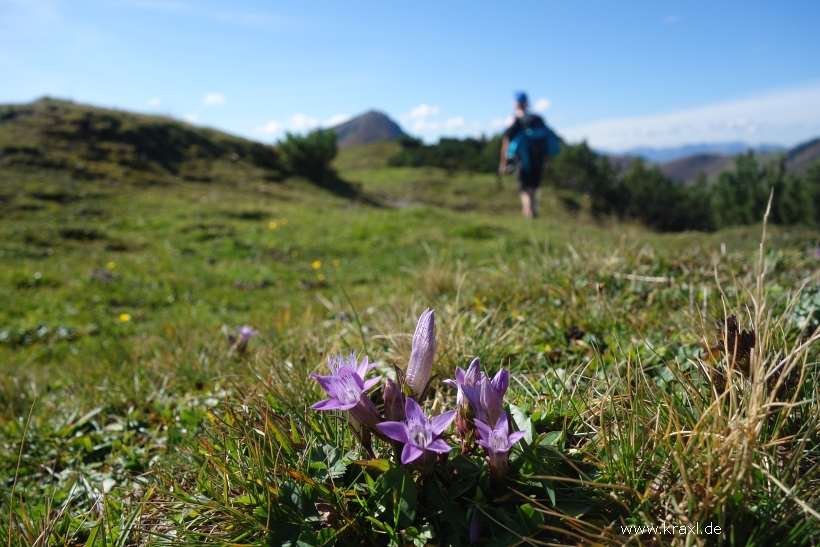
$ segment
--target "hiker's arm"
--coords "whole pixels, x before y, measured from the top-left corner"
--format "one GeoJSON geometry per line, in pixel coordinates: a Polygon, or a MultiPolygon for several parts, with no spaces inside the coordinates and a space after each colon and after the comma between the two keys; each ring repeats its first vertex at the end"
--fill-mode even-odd
{"type": "Polygon", "coordinates": [[[504,136],[502,140],[500,158],[499,170],[499,174],[505,174],[507,165],[507,156],[506,156],[509,143],[509,137],[504,136]]]}

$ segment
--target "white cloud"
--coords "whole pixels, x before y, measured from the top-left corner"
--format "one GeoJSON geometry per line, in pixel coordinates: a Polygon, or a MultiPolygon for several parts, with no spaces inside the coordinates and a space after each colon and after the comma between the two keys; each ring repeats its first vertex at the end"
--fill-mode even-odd
{"type": "Polygon", "coordinates": [[[149,106],[155,107],[160,105],[161,104],[161,100],[159,98],[155,97],[153,98],[151,98],[148,102],[149,106]]]}
{"type": "Polygon", "coordinates": [[[443,123],[443,128],[447,130],[456,130],[465,128],[467,124],[465,122],[464,118],[459,116],[457,117],[449,118],[443,123]]]}
{"type": "Polygon", "coordinates": [[[546,98],[538,98],[531,109],[538,113],[545,113],[551,106],[551,102],[546,98]]]}
{"type": "Polygon", "coordinates": [[[319,126],[319,121],[316,119],[300,113],[297,113],[293,115],[292,114],[288,128],[296,132],[301,132],[307,130],[313,129],[319,126]]]}
{"type": "Polygon", "coordinates": [[[439,107],[424,103],[415,107],[405,114],[401,116],[401,120],[404,121],[421,120],[433,116],[437,116],[439,113],[439,107]]]}
{"type": "Polygon", "coordinates": [[[195,114],[187,114],[183,116],[183,120],[184,120],[189,123],[193,124],[197,123],[199,119],[199,115],[195,114]]]}
{"type": "Polygon", "coordinates": [[[271,121],[266,124],[257,128],[255,132],[259,134],[277,134],[285,129],[284,125],[279,122],[275,121],[271,121]]]}
{"type": "Polygon", "coordinates": [[[333,127],[343,123],[349,120],[352,116],[345,114],[337,114],[332,116],[323,122],[321,126],[328,127],[333,127]]]}
{"type": "Polygon", "coordinates": [[[416,133],[446,132],[450,134],[457,133],[462,133],[469,129],[477,130],[482,126],[481,122],[475,121],[468,124],[462,116],[456,116],[443,121],[426,120],[422,119],[415,121],[412,126],[412,131],[416,133]]]}
{"type": "Polygon", "coordinates": [[[496,118],[492,120],[488,124],[490,128],[498,129],[499,128],[505,127],[505,120],[502,118],[496,118]]]}
{"type": "Polygon", "coordinates": [[[203,100],[203,104],[207,106],[216,106],[224,104],[226,100],[225,96],[221,93],[210,92],[206,94],[203,100]]]}
{"type": "Polygon", "coordinates": [[[268,135],[277,135],[286,131],[293,133],[301,133],[319,127],[319,121],[316,119],[301,113],[295,113],[285,122],[271,121],[264,125],[257,128],[254,133],[268,135]]]}
{"type": "Polygon", "coordinates": [[[752,97],[734,100],[656,115],[621,118],[598,121],[562,130],[562,135],[571,140],[587,139],[592,146],[617,151],[640,146],[660,147],[705,142],[743,141],[749,144],[776,143],[791,145],[820,134],[820,82],[796,88],[775,90],[752,97]]]}

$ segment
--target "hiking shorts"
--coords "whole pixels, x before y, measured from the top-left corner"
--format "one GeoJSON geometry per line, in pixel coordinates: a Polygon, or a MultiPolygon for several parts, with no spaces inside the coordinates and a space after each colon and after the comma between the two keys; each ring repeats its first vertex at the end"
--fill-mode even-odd
{"type": "Polygon", "coordinates": [[[532,189],[536,189],[540,187],[543,170],[543,161],[532,162],[530,171],[524,171],[519,163],[516,167],[516,172],[519,190],[532,189]]]}

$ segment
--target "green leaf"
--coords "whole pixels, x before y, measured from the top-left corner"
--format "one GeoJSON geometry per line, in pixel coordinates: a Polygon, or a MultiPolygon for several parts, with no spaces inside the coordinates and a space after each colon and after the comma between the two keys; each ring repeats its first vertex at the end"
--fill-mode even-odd
{"type": "Polygon", "coordinates": [[[419,529],[412,527],[407,528],[404,532],[405,538],[405,542],[412,542],[417,547],[424,547],[434,536],[434,531],[432,525],[426,524],[419,529]]]}
{"type": "Polygon", "coordinates": [[[297,524],[287,523],[271,522],[266,542],[269,547],[289,546],[293,545],[302,530],[302,526],[297,524]]]}
{"type": "Polygon", "coordinates": [[[395,523],[394,528],[401,529],[412,525],[415,518],[417,503],[416,487],[406,467],[402,466],[388,471],[381,475],[376,482],[376,486],[372,500],[375,507],[374,513],[378,516],[383,515],[395,523]]]}
{"type": "Polygon", "coordinates": [[[582,502],[566,500],[559,503],[556,507],[559,511],[576,518],[582,515],[591,509],[591,506],[582,502]]]}
{"type": "Polygon", "coordinates": [[[437,479],[427,490],[427,497],[428,501],[435,509],[442,524],[451,526],[457,534],[461,534],[465,535],[469,534],[469,525],[466,516],[466,511],[461,505],[447,498],[441,488],[440,484],[437,479]]]}
{"type": "Polygon", "coordinates": [[[473,480],[460,480],[452,483],[448,489],[447,497],[452,500],[456,499],[463,494],[468,491],[478,483],[473,480]]]}
{"type": "Polygon", "coordinates": [[[539,444],[543,446],[557,446],[562,436],[563,431],[551,431],[542,435],[540,439],[539,444]]]}
{"type": "Polygon", "coordinates": [[[541,483],[546,491],[550,499],[551,504],[554,508],[556,505],[556,496],[552,480],[542,480],[541,483]]]}
{"type": "Polygon", "coordinates": [[[330,445],[326,444],[313,447],[310,453],[310,462],[309,467],[313,472],[313,476],[319,480],[326,480],[329,478],[337,478],[345,474],[346,469],[344,464],[337,449],[330,445]]]}
{"type": "Polygon", "coordinates": [[[450,461],[462,479],[473,479],[480,473],[480,467],[475,462],[461,454],[459,454],[450,460],[450,461]]]}
{"type": "Polygon", "coordinates": [[[336,544],[338,531],[328,527],[329,528],[324,528],[318,532],[317,537],[317,541],[320,546],[327,547],[332,547],[336,544]]]}
{"type": "Polygon", "coordinates": [[[525,412],[525,408],[510,404],[510,410],[511,414],[519,430],[525,432],[524,440],[531,445],[535,436],[535,430],[532,422],[525,412]]]}
{"type": "Polygon", "coordinates": [[[390,460],[386,459],[372,459],[370,460],[349,460],[349,462],[366,468],[374,470],[378,472],[383,473],[393,468],[394,464],[390,460]]]}
{"type": "Polygon", "coordinates": [[[279,488],[278,501],[283,508],[289,509],[302,521],[314,521],[318,519],[319,515],[313,502],[315,501],[310,493],[314,489],[302,488],[293,481],[285,481],[279,488]]]}
{"type": "Polygon", "coordinates": [[[539,529],[539,525],[544,524],[544,518],[543,514],[539,512],[530,504],[524,504],[517,509],[519,519],[526,527],[530,533],[536,533],[539,529]]]}
{"type": "Polygon", "coordinates": [[[315,532],[304,530],[300,535],[296,543],[296,547],[318,547],[317,538],[315,532]]]}
{"type": "Polygon", "coordinates": [[[364,518],[373,524],[377,529],[381,531],[386,532],[391,535],[393,535],[393,529],[388,524],[368,515],[364,518]]]}

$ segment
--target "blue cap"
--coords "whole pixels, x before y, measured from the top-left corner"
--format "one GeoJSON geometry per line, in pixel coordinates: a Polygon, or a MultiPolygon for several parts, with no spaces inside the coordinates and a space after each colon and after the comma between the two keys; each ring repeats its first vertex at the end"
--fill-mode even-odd
{"type": "Polygon", "coordinates": [[[528,99],[526,93],[524,92],[518,92],[516,93],[515,94],[515,99],[518,104],[521,104],[528,103],[528,99]]]}

